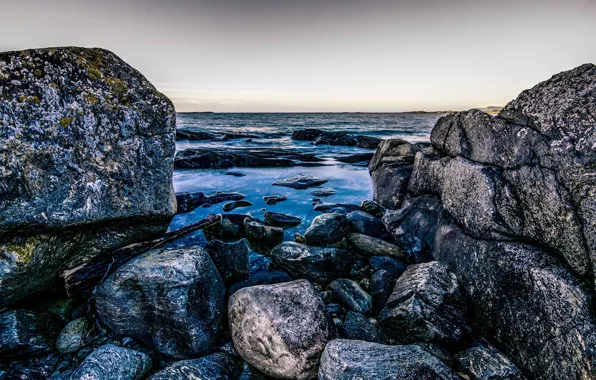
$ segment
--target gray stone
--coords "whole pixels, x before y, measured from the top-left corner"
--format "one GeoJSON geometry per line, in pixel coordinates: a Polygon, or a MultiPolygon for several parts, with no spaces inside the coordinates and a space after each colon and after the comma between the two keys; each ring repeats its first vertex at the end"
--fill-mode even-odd
{"type": "Polygon", "coordinates": [[[70,380],[99,380],[103,379],[118,380],[141,380],[151,370],[152,364],[151,357],[141,352],[108,344],[93,351],[70,376],[70,380]]]}
{"type": "Polygon", "coordinates": [[[327,182],[328,180],[305,175],[299,175],[292,177],[278,180],[273,183],[274,186],[283,186],[292,188],[297,189],[306,189],[310,187],[314,187],[319,186],[327,182]]]}
{"type": "Polygon", "coordinates": [[[306,244],[317,246],[328,246],[339,242],[350,232],[350,225],[346,216],[346,215],[338,213],[325,213],[314,218],[310,227],[306,231],[304,236],[305,238],[306,244]]]}
{"type": "Polygon", "coordinates": [[[323,188],[316,189],[312,191],[311,192],[312,195],[316,197],[328,197],[333,195],[337,193],[338,192],[334,189],[329,187],[321,187],[323,188]]]}
{"type": "Polygon", "coordinates": [[[331,282],[326,288],[332,293],[332,300],[336,301],[345,306],[349,309],[365,315],[369,314],[372,310],[372,297],[361,288],[359,284],[352,280],[346,279],[338,279],[331,282]]]}
{"type": "Polygon", "coordinates": [[[112,53],[105,50],[67,47],[0,53],[0,110],[0,253],[0,308],[52,287],[63,272],[127,244],[157,238],[166,231],[176,208],[172,179],[175,144],[175,110],[170,100],[156,90],[143,76],[112,53]]]}
{"type": "Polygon", "coordinates": [[[229,303],[229,317],[231,334],[237,351],[250,364],[265,374],[278,378],[293,379],[309,379],[316,378],[320,357],[327,343],[335,337],[337,331],[326,313],[325,305],[314,287],[306,279],[282,284],[257,286],[239,290],[231,296],[229,303]]]}
{"type": "Polygon", "coordinates": [[[288,228],[294,227],[299,225],[302,223],[302,219],[294,216],[269,211],[264,213],[264,218],[265,222],[269,225],[277,227],[288,228]]]}
{"type": "Polygon", "coordinates": [[[233,243],[228,243],[217,240],[210,241],[204,248],[208,253],[225,283],[231,283],[247,279],[249,271],[249,259],[250,247],[246,238],[233,243]]]}
{"type": "Polygon", "coordinates": [[[524,380],[525,378],[515,364],[494,347],[484,340],[481,340],[469,348],[456,354],[455,360],[459,368],[466,373],[470,375],[473,379],[484,380],[524,380]]]}
{"type": "Polygon", "coordinates": [[[11,310],[0,313],[0,361],[4,361],[39,356],[52,352],[55,346],[54,343],[59,331],[58,327],[51,317],[47,315],[38,314],[28,310],[17,309],[19,310],[11,310]]]}
{"type": "Polygon", "coordinates": [[[325,213],[332,213],[349,214],[349,213],[360,209],[360,206],[352,204],[338,203],[319,203],[314,207],[314,211],[325,213]]]}
{"type": "Polygon", "coordinates": [[[264,196],[263,199],[266,203],[268,205],[274,205],[283,201],[287,200],[287,197],[280,195],[273,194],[273,195],[264,196]]]}
{"type": "Polygon", "coordinates": [[[359,210],[349,213],[347,216],[347,218],[350,223],[352,231],[358,233],[374,237],[380,237],[387,234],[384,225],[381,220],[364,211],[359,210]]]}
{"type": "Polygon", "coordinates": [[[225,287],[219,273],[206,251],[197,246],[187,248],[154,250],[137,257],[123,265],[97,288],[95,300],[99,317],[103,323],[119,334],[129,336],[154,347],[160,353],[178,359],[206,354],[212,349],[217,340],[223,317],[225,287]]]}
{"type": "Polygon", "coordinates": [[[238,208],[242,208],[251,206],[254,205],[250,202],[243,200],[239,200],[241,201],[236,201],[227,203],[223,205],[222,209],[227,212],[232,211],[238,208]]]}
{"type": "Polygon", "coordinates": [[[185,380],[189,379],[206,380],[236,380],[243,369],[243,361],[237,357],[227,353],[219,352],[197,359],[176,362],[151,376],[149,380],[185,380]]]}
{"type": "Polygon", "coordinates": [[[366,318],[363,314],[351,311],[347,313],[341,332],[342,337],[347,339],[358,340],[377,343],[385,343],[386,339],[377,321],[373,319],[366,318]]]}
{"type": "Polygon", "coordinates": [[[406,259],[406,253],[397,246],[377,238],[361,234],[351,233],[348,236],[348,240],[357,252],[367,257],[378,256],[385,256],[394,258],[400,260],[406,259]]]}
{"type": "Polygon", "coordinates": [[[61,353],[66,354],[76,352],[87,344],[85,336],[88,326],[86,318],[79,318],[68,323],[60,333],[57,340],[56,345],[57,350],[61,353]]]}

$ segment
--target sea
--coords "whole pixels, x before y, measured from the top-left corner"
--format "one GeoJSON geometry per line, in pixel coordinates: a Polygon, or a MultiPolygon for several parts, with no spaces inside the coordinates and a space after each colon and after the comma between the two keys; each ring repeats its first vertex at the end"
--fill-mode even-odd
{"type": "MultiPolygon", "coordinates": [[[[314,217],[321,213],[312,210],[315,202],[360,204],[363,200],[372,199],[373,189],[367,166],[343,163],[334,159],[339,156],[373,151],[367,149],[343,146],[315,145],[311,142],[291,140],[293,131],[309,128],[377,137],[384,139],[400,139],[412,142],[429,141],[430,132],[437,121],[444,114],[416,112],[412,113],[177,113],[177,129],[209,132],[221,134],[236,133],[256,135],[250,138],[208,141],[177,141],[177,151],[192,148],[226,148],[230,149],[257,148],[280,148],[314,154],[325,159],[326,166],[313,167],[254,168],[208,169],[176,169],[174,175],[174,187],[176,192],[203,192],[207,194],[218,192],[241,192],[253,206],[237,209],[230,212],[246,214],[262,219],[267,210],[300,217],[304,222],[297,227],[286,230],[286,240],[294,240],[294,233],[304,233],[314,217]],[[271,185],[277,180],[300,174],[309,175],[329,180],[323,187],[332,187],[337,193],[323,199],[310,194],[315,188],[301,190],[271,185]],[[289,200],[273,205],[267,205],[262,198],[273,194],[285,195],[289,200]]],[[[224,213],[221,203],[208,208],[200,207],[191,212],[177,215],[170,226],[171,230],[196,222],[210,214],[224,213]]],[[[203,239],[200,233],[189,237],[193,239],[203,239]]]]}

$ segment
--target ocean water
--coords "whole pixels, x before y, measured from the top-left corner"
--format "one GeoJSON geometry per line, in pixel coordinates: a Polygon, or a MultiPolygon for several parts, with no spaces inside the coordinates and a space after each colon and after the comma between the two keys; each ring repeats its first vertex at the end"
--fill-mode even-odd
{"type": "MultiPolygon", "coordinates": [[[[374,151],[355,147],[315,145],[308,141],[296,141],[291,139],[292,131],[313,128],[328,131],[339,131],[388,139],[397,138],[412,142],[428,141],[430,132],[441,114],[429,113],[406,113],[372,114],[363,113],[261,114],[179,113],[177,117],[177,128],[223,134],[228,133],[252,134],[258,137],[216,141],[177,141],[177,149],[182,150],[190,148],[222,148],[233,149],[274,147],[311,153],[325,159],[326,166],[317,167],[264,168],[196,169],[175,170],[174,185],[176,192],[203,192],[209,194],[219,191],[226,192],[242,192],[253,206],[237,209],[230,212],[248,214],[261,219],[267,210],[298,216],[304,221],[297,227],[286,230],[286,239],[292,240],[295,232],[304,233],[314,217],[321,213],[313,211],[314,197],[311,193],[315,188],[299,190],[272,185],[276,180],[302,174],[329,179],[323,187],[332,187],[338,193],[329,197],[320,198],[322,202],[360,204],[362,200],[372,199],[372,183],[366,166],[341,163],[333,158],[337,156],[374,151]],[[266,205],[261,197],[272,194],[285,195],[289,200],[273,205],[266,205]],[[240,177],[229,175],[228,172],[241,173],[240,177]]],[[[170,230],[198,221],[209,214],[223,213],[223,203],[207,208],[199,208],[189,213],[178,215],[174,218],[170,230]]],[[[193,238],[202,239],[200,233],[193,238]]]]}

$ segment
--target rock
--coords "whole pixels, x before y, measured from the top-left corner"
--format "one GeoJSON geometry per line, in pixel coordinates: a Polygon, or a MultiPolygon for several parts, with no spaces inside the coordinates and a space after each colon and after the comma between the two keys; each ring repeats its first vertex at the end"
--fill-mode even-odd
{"type": "Polygon", "coordinates": [[[294,227],[302,223],[302,219],[300,218],[284,214],[269,211],[265,212],[264,217],[265,222],[269,225],[277,227],[288,228],[294,227]]]}
{"type": "Polygon", "coordinates": [[[235,172],[230,171],[223,173],[226,175],[237,177],[245,177],[246,175],[246,174],[238,172],[235,172]]]}
{"type": "Polygon", "coordinates": [[[467,318],[467,308],[461,292],[457,278],[445,265],[435,261],[429,263],[412,265],[397,279],[394,289],[379,317],[380,322],[385,333],[403,343],[424,342],[435,342],[445,344],[454,343],[460,340],[465,333],[470,330],[467,318]]]}
{"type": "Polygon", "coordinates": [[[229,302],[229,317],[231,333],[237,352],[250,364],[265,374],[278,378],[307,379],[316,378],[320,357],[327,343],[335,337],[336,330],[326,313],[325,305],[314,287],[306,279],[282,284],[256,286],[242,289],[232,295],[229,302]]]}
{"type": "Polygon", "coordinates": [[[350,233],[347,237],[349,242],[355,249],[359,253],[365,256],[371,257],[372,256],[385,256],[401,260],[407,259],[404,251],[395,245],[384,241],[380,239],[365,235],[356,233],[350,233]]]}
{"type": "Polygon", "coordinates": [[[244,214],[224,214],[221,221],[213,225],[208,226],[203,229],[203,232],[207,240],[213,240],[236,241],[246,237],[245,224],[245,220],[250,217],[244,214]]]}
{"type": "Polygon", "coordinates": [[[50,353],[55,347],[54,342],[60,330],[53,319],[47,315],[39,314],[26,310],[19,309],[17,310],[11,310],[0,313],[0,361],[4,361],[39,356],[50,353]]]}
{"type": "Polygon", "coordinates": [[[158,237],[166,231],[176,209],[172,180],[172,162],[175,149],[175,110],[170,100],[156,90],[143,76],[112,53],[105,50],[68,47],[0,53],[0,85],[2,92],[0,99],[0,189],[0,262],[0,309],[12,303],[48,289],[54,285],[62,272],[128,244],[158,237]]]}
{"type": "Polygon", "coordinates": [[[402,346],[391,346],[361,341],[337,339],[329,343],[326,347],[321,360],[319,375],[319,380],[352,379],[426,379],[457,380],[458,376],[439,359],[422,348],[414,345],[402,346]]]}
{"type": "Polygon", "coordinates": [[[372,310],[372,297],[367,293],[354,281],[347,279],[338,279],[331,282],[326,288],[331,291],[332,296],[332,300],[339,302],[349,309],[365,315],[369,314],[372,310]]]}
{"type": "Polygon", "coordinates": [[[373,299],[373,305],[375,314],[379,314],[384,307],[392,292],[397,279],[391,272],[381,269],[373,273],[370,282],[370,293],[373,299]]]}
{"type": "Polygon", "coordinates": [[[273,183],[274,186],[283,186],[292,188],[297,189],[306,189],[310,187],[320,186],[328,181],[328,180],[305,175],[298,175],[293,177],[278,180],[273,183]]]}
{"type": "Polygon", "coordinates": [[[201,355],[209,352],[217,341],[223,318],[225,288],[220,275],[205,250],[197,246],[187,248],[154,250],[134,258],[121,267],[97,288],[95,300],[99,317],[104,324],[119,334],[129,336],[154,347],[159,352],[173,358],[182,358],[201,355]]]}
{"type": "Polygon", "coordinates": [[[280,195],[274,195],[276,194],[272,195],[264,196],[263,199],[266,203],[268,205],[274,205],[283,201],[287,200],[287,197],[280,195]]]}
{"type": "Polygon", "coordinates": [[[269,285],[288,282],[292,281],[292,278],[286,273],[282,271],[273,271],[269,272],[265,271],[258,271],[257,273],[251,274],[247,280],[239,282],[230,286],[228,292],[230,295],[243,288],[255,286],[260,285],[269,285]]]}
{"type": "Polygon", "coordinates": [[[249,271],[249,259],[250,247],[246,238],[233,243],[228,243],[217,240],[210,241],[204,248],[208,253],[225,283],[232,283],[247,279],[249,271]]]}
{"type": "Polygon", "coordinates": [[[177,129],[176,134],[176,140],[186,140],[195,141],[210,140],[214,140],[219,137],[215,134],[206,132],[189,130],[185,130],[177,129]]]}
{"type": "Polygon", "coordinates": [[[219,352],[197,359],[176,362],[151,376],[149,380],[184,380],[189,379],[212,380],[236,380],[243,370],[243,362],[238,358],[227,353],[219,352]]]}
{"type": "Polygon", "coordinates": [[[384,256],[373,256],[368,261],[371,268],[375,270],[385,270],[397,279],[406,270],[407,266],[401,262],[393,258],[384,256]]]}
{"type": "Polygon", "coordinates": [[[361,203],[360,208],[361,210],[366,212],[378,218],[382,218],[384,216],[386,209],[380,205],[376,202],[371,200],[366,200],[361,203]]]}
{"type": "Polygon", "coordinates": [[[385,227],[381,220],[364,211],[358,210],[352,212],[347,215],[347,218],[350,223],[352,231],[357,233],[366,235],[374,237],[380,237],[387,234],[385,227]]]}
{"type": "Polygon", "coordinates": [[[350,311],[347,315],[343,324],[343,329],[340,331],[342,336],[347,339],[378,343],[385,343],[386,339],[376,320],[367,318],[361,313],[350,311]]]}
{"type": "Polygon", "coordinates": [[[223,205],[223,211],[229,212],[237,208],[239,208],[248,207],[253,205],[252,203],[244,200],[240,200],[242,201],[236,201],[227,203],[223,205]]]}
{"type": "Polygon", "coordinates": [[[321,187],[323,188],[316,189],[310,193],[316,197],[328,197],[333,195],[337,193],[337,191],[332,188],[328,187],[321,187]]]}
{"type": "Polygon", "coordinates": [[[315,206],[313,210],[324,213],[335,213],[348,214],[361,208],[357,205],[351,204],[335,203],[320,203],[315,206]]]}
{"type": "Polygon", "coordinates": [[[307,245],[326,246],[339,242],[349,233],[350,227],[347,217],[343,214],[337,213],[325,213],[314,218],[310,227],[306,231],[304,237],[307,245]]]}
{"type": "Polygon", "coordinates": [[[151,358],[147,355],[141,352],[108,344],[97,349],[83,361],[70,377],[71,380],[103,379],[126,380],[141,380],[151,370],[152,364],[151,358]]]}
{"type": "Polygon", "coordinates": [[[525,378],[515,364],[494,347],[484,340],[479,340],[473,346],[455,355],[455,359],[459,368],[466,373],[471,375],[475,379],[481,380],[500,379],[523,380],[525,378]]]}
{"type": "Polygon", "coordinates": [[[267,380],[271,378],[263,374],[253,367],[247,364],[246,364],[244,370],[238,379],[239,380],[267,380]]]}
{"type": "Polygon", "coordinates": [[[294,278],[304,278],[320,284],[326,284],[335,279],[340,277],[345,276],[349,273],[351,257],[349,252],[335,248],[324,248],[312,247],[293,242],[284,242],[273,249],[271,253],[273,263],[287,272],[294,278]]]}
{"type": "Polygon", "coordinates": [[[246,218],[244,222],[244,228],[246,236],[250,242],[257,245],[261,244],[269,248],[269,250],[273,247],[283,242],[284,238],[284,230],[280,227],[267,226],[257,219],[251,218],[246,218]]]}
{"type": "MultiPolygon", "coordinates": [[[[347,314],[347,310],[342,306],[338,304],[332,303],[327,303],[327,311],[329,315],[333,318],[337,318],[341,320],[345,319],[347,314]]],[[[330,292],[325,292],[325,294],[329,294],[330,296],[330,292]]],[[[328,302],[328,300],[324,298],[324,301],[328,302]]],[[[331,301],[330,298],[329,301],[331,301]]]]}
{"type": "Polygon", "coordinates": [[[367,136],[355,135],[349,134],[345,132],[327,132],[315,129],[305,129],[303,130],[297,130],[293,132],[292,139],[296,140],[315,141],[315,144],[355,146],[370,149],[376,149],[378,145],[382,140],[381,139],[367,136]]]}
{"type": "Polygon", "coordinates": [[[354,154],[345,156],[337,157],[336,160],[345,163],[358,163],[362,162],[367,165],[374,155],[374,153],[361,153],[357,154],[354,154]]]}
{"type": "Polygon", "coordinates": [[[76,352],[81,348],[85,346],[86,342],[85,334],[87,333],[88,324],[86,318],[79,318],[68,323],[60,333],[56,343],[56,347],[59,352],[65,354],[76,352]]]}
{"type": "Polygon", "coordinates": [[[297,140],[313,141],[320,136],[323,132],[323,131],[316,129],[306,129],[302,130],[297,130],[292,133],[292,139],[297,140]]]}
{"type": "Polygon", "coordinates": [[[192,193],[186,192],[176,194],[177,206],[177,213],[185,213],[193,210],[200,206],[212,205],[228,201],[238,201],[247,197],[243,194],[234,192],[232,193],[217,192],[211,195],[206,195],[202,192],[198,192],[192,193]]]}

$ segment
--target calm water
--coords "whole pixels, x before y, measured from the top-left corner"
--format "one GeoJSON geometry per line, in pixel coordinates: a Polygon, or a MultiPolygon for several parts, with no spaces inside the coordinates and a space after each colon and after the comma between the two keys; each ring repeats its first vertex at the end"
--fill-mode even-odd
{"type": "MultiPolygon", "coordinates": [[[[290,138],[293,130],[313,128],[329,131],[341,131],[383,138],[397,138],[413,142],[428,141],[431,129],[441,115],[417,113],[371,114],[360,113],[300,114],[197,114],[179,113],[177,124],[179,129],[188,129],[216,133],[239,133],[257,135],[257,138],[198,142],[178,141],[177,150],[195,147],[207,147],[236,149],[262,147],[272,147],[311,152],[328,160],[326,167],[254,168],[233,168],[229,170],[176,170],[174,177],[175,192],[191,192],[200,191],[210,194],[217,191],[230,192],[236,191],[245,194],[253,206],[235,210],[231,213],[242,213],[261,218],[266,210],[286,213],[302,218],[303,222],[300,226],[286,231],[287,238],[291,238],[295,232],[304,232],[318,212],[313,211],[313,189],[299,190],[271,185],[275,180],[301,174],[325,178],[329,180],[324,186],[336,189],[338,194],[320,199],[325,202],[350,203],[358,204],[363,200],[372,198],[372,183],[366,167],[342,163],[331,158],[338,155],[368,152],[372,150],[350,147],[330,146],[322,145],[316,146],[307,141],[295,141],[290,138]],[[274,206],[266,205],[261,197],[271,194],[284,195],[289,199],[274,206]],[[225,174],[229,171],[246,175],[241,178],[225,174]]],[[[209,208],[199,208],[189,213],[176,216],[170,228],[176,228],[197,221],[209,214],[224,213],[221,203],[209,208]]]]}

